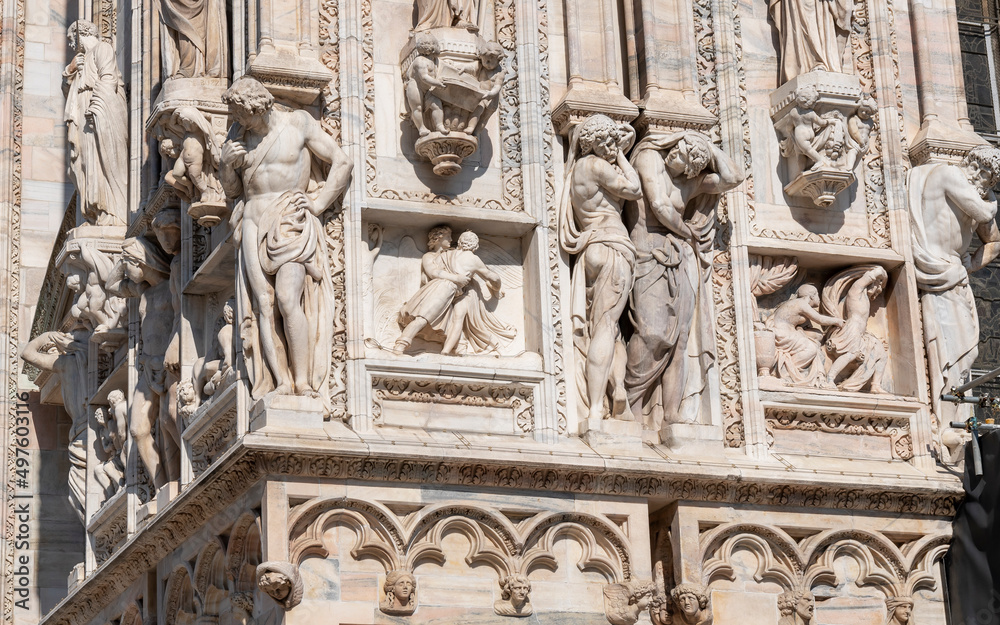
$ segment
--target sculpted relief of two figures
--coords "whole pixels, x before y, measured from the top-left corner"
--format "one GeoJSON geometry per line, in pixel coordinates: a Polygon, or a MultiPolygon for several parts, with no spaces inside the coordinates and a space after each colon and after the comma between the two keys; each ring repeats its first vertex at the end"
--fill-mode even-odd
{"type": "Polygon", "coordinates": [[[578,358],[577,381],[581,418],[643,420],[647,428],[657,430],[668,423],[697,421],[708,372],[715,359],[709,279],[710,256],[715,230],[715,207],[719,195],[743,181],[743,174],[726,154],[699,133],[651,134],[641,140],[626,159],[635,137],[631,128],[602,115],[590,116],[574,130],[560,214],[559,236],[563,250],[574,257],[571,290],[574,350],[578,358]],[[618,325],[627,308],[633,332],[627,344],[618,325]]]}

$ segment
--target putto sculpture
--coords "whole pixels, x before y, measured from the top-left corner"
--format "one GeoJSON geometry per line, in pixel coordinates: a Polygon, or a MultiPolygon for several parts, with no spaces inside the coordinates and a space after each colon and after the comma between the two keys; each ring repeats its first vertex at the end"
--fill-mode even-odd
{"type": "Polygon", "coordinates": [[[495,351],[502,342],[509,342],[516,334],[515,329],[503,322],[487,309],[478,289],[474,289],[472,282],[477,276],[484,281],[493,299],[498,300],[503,297],[500,275],[486,266],[475,253],[479,246],[479,237],[469,230],[460,235],[457,249],[451,249],[451,228],[444,226],[432,229],[428,236],[428,251],[421,260],[422,286],[401,308],[398,319],[403,334],[395,341],[395,353],[405,353],[417,335],[430,341],[443,343],[442,354],[457,355],[460,341],[463,337],[474,352],[495,351]]]}
{"type": "Polygon", "coordinates": [[[224,96],[235,122],[222,149],[220,178],[229,197],[239,200],[230,220],[238,248],[238,293],[245,316],[239,324],[247,327],[244,348],[255,400],[270,392],[313,397],[329,403],[328,383],[333,325],[329,322],[333,300],[333,286],[327,259],[327,247],[321,217],[346,190],[353,165],[337,144],[307,112],[279,110],[267,89],[257,80],[246,75],[236,81],[224,96]],[[310,188],[310,172],[326,167],[327,175],[310,188]]]}
{"type": "Polygon", "coordinates": [[[559,214],[559,237],[563,251],[575,257],[571,280],[571,301],[574,347],[583,372],[577,387],[581,390],[579,401],[587,418],[599,420],[609,416],[628,421],[633,420],[624,383],[626,366],[626,349],[618,323],[628,303],[633,284],[637,250],[621,219],[623,201],[640,199],[642,193],[638,174],[625,155],[635,139],[634,130],[626,124],[618,124],[605,115],[597,114],[587,118],[575,129],[571,140],[570,157],[559,214]]]}
{"type": "Polygon", "coordinates": [[[200,110],[192,106],[183,106],[174,110],[163,131],[167,135],[168,145],[177,145],[173,167],[165,174],[165,181],[176,189],[181,198],[189,203],[188,214],[204,226],[212,227],[220,223],[227,210],[225,195],[218,177],[220,147],[208,119],[200,110]]]}
{"type": "Polygon", "coordinates": [[[606,619],[613,625],[633,625],[638,621],[640,613],[647,609],[655,591],[655,585],[651,582],[645,582],[634,579],[623,583],[606,584],[603,589],[606,619]]]}
{"type": "Polygon", "coordinates": [[[63,73],[65,84],[65,117],[69,147],[70,175],[77,189],[81,213],[88,224],[100,226],[122,226],[126,225],[128,176],[129,122],[124,82],[118,67],[114,49],[110,44],[99,39],[96,25],[82,18],[70,25],[67,35],[70,47],[77,53],[63,73]]]}
{"type": "Polygon", "coordinates": [[[959,165],[927,164],[912,168],[907,178],[911,233],[916,279],[919,290],[933,402],[941,434],[946,446],[957,448],[962,441],[947,430],[949,422],[958,420],[958,407],[940,401],[941,394],[965,381],[977,357],[980,337],[978,314],[969,281],[969,273],[983,268],[1000,254],[1000,233],[994,220],[997,209],[996,198],[992,190],[1000,180],[1000,150],[986,145],[971,150],[959,165]],[[983,243],[972,256],[968,254],[974,233],[983,243]]]}
{"type": "Polygon", "coordinates": [[[634,149],[631,160],[641,182],[642,197],[626,206],[626,223],[638,256],[630,311],[633,333],[628,343],[625,384],[632,413],[642,415],[647,429],[660,430],[664,424],[697,420],[708,370],[715,360],[710,269],[716,222],[715,210],[720,194],[740,184],[745,176],[731,159],[699,132],[678,133],[653,133],[643,138],[634,149]]]}
{"type": "Polygon", "coordinates": [[[379,607],[382,612],[389,615],[410,615],[415,611],[417,598],[416,591],[416,579],[410,572],[395,569],[387,574],[383,585],[384,599],[379,603],[379,607]]]}
{"type": "Polygon", "coordinates": [[[676,625],[710,625],[713,619],[712,612],[709,608],[709,590],[700,584],[683,583],[678,585],[671,590],[670,595],[674,608],[673,616],[677,619],[676,625]]]}
{"type": "Polygon", "coordinates": [[[501,590],[501,598],[494,603],[494,612],[499,615],[506,616],[524,617],[532,614],[533,610],[530,601],[531,584],[526,575],[520,574],[512,574],[502,578],[499,583],[501,590]]]}

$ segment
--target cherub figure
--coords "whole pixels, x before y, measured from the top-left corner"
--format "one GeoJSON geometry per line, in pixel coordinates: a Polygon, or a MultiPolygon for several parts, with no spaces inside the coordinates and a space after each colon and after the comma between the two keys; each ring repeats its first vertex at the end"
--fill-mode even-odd
{"type": "Polygon", "coordinates": [[[796,106],[774,126],[782,136],[780,142],[781,154],[786,157],[804,156],[813,162],[805,171],[821,168],[829,164],[829,159],[817,150],[816,139],[817,131],[837,122],[836,120],[819,115],[813,108],[819,99],[819,94],[815,87],[805,86],[795,91],[796,106]]]}
{"type": "Polygon", "coordinates": [[[444,112],[440,99],[431,92],[431,88],[446,89],[446,84],[437,78],[437,66],[436,59],[440,51],[440,47],[435,37],[429,33],[417,33],[416,38],[416,47],[418,54],[413,60],[406,73],[404,88],[405,99],[410,118],[421,137],[429,135],[431,131],[427,126],[425,114],[429,113],[433,130],[446,135],[449,131],[444,125],[444,112]]]}
{"type": "Polygon", "coordinates": [[[876,103],[871,97],[864,97],[861,102],[856,112],[847,121],[848,140],[847,165],[847,170],[852,172],[863,154],[867,151],[873,126],[873,118],[876,111],[876,103]]]}
{"type": "Polygon", "coordinates": [[[842,326],[833,330],[825,341],[827,351],[835,359],[827,376],[827,384],[834,385],[840,374],[853,364],[855,368],[846,379],[836,385],[843,390],[858,391],[869,385],[871,393],[886,393],[883,386],[887,355],[882,340],[866,330],[872,310],[872,301],[882,293],[888,279],[885,269],[877,265],[861,265],[841,272],[829,280],[823,290],[822,302],[824,311],[832,315],[842,315],[846,320],[842,326]]]}
{"type": "Polygon", "coordinates": [[[836,317],[824,315],[819,312],[820,298],[817,288],[811,284],[802,284],[792,298],[778,306],[766,323],[766,327],[774,332],[777,355],[777,369],[778,377],[790,384],[820,387],[826,385],[825,363],[818,339],[813,338],[804,327],[811,322],[823,326],[832,325],[838,327],[843,326],[844,321],[836,317]]]}
{"type": "MultiPolygon", "coordinates": [[[[125,435],[126,425],[124,419],[117,419],[113,405],[108,408],[99,407],[95,410],[94,417],[99,426],[98,434],[99,438],[98,460],[102,463],[94,469],[94,477],[103,489],[106,498],[111,496],[124,484],[125,468],[125,435]]],[[[123,397],[121,391],[115,390],[109,394],[109,402],[112,402],[112,395],[117,394],[123,397]]]]}
{"type": "Polygon", "coordinates": [[[222,323],[219,327],[216,337],[216,343],[210,357],[203,357],[196,360],[192,368],[193,384],[197,396],[202,397],[213,396],[227,381],[228,374],[232,371],[233,361],[233,342],[235,313],[233,300],[228,300],[223,307],[222,323]]]}
{"type": "Polygon", "coordinates": [[[170,121],[180,138],[180,145],[172,149],[177,155],[173,168],[165,176],[165,181],[179,191],[192,204],[203,202],[224,202],[224,196],[216,173],[219,163],[220,149],[210,124],[201,111],[191,105],[175,109],[170,121]]]}
{"type": "Polygon", "coordinates": [[[487,42],[478,50],[481,67],[479,74],[480,88],[486,91],[479,104],[473,111],[470,116],[464,132],[473,135],[479,132],[485,125],[498,108],[500,91],[502,87],[504,76],[500,63],[504,55],[504,49],[496,42],[487,42]]]}

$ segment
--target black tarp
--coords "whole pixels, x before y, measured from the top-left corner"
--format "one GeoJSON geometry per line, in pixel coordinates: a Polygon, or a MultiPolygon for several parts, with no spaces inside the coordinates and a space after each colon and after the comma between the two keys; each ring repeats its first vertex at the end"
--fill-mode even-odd
{"type": "Polygon", "coordinates": [[[1000,430],[980,435],[983,476],[974,476],[972,445],[966,445],[963,483],[966,495],[957,512],[953,525],[953,538],[945,559],[950,620],[950,625],[1000,625],[1000,528],[997,524],[997,507],[1000,502],[1000,430]]]}

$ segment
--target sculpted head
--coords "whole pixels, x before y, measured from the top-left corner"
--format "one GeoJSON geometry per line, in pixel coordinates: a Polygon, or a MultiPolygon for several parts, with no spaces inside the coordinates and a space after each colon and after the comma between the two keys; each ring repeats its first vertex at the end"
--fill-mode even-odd
{"type": "Polygon", "coordinates": [[[674,175],[684,174],[689,179],[699,175],[711,161],[711,149],[706,138],[694,133],[686,133],[683,137],[667,155],[665,163],[674,175]]]}
{"type": "Polygon", "coordinates": [[[794,615],[804,623],[808,623],[812,619],[815,608],[815,602],[812,593],[807,590],[797,590],[784,592],[778,598],[778,607],[782,617],[790,617],[794,615]]]}
{"type": "Polygon", "coordinates": [[[816,286],[807,283],[802,285],[797,289],[796,294],[797,298],[805,299],[811,307],[818,308],[820,304],[820,298],[818,290],[816,286]]]}
{"type": "Polygon", "coordinates": [[[479,247],[479,238],[473,231],[465,231],[459,236],[458,243],[458,248],[464,250],[475,252],[479,247]]]}
{"type": "Polygon", "coordinates": [[[449,249],[451,246],[452,231],[450,227],[446,226],[440,226],[432,229],[428,234],[428,250],[449,249]]]}
{"type": "Polygon", "coordinates": [[[262,120],[272,107],[275,99],[262,83],[254,78],[244,75],[233,83],[229,89],[222,96],[223,101],[229,108],[231,114],[241,126],[249,127],[262,120]]]}
{"type": "Polygon", "coordinates": [[[132,237],[123,243],[121,262],[123,263],[126,277],[131,281],[138,284],[144,281],[152,281],[156,283],[169,277],[170,267],[169,261],[159,249],[150,241],[142,237],[132,237]]]}
{"type": "Polygon", "coordinates": [[[869,96],[863,97],[855,114],[862,120],[870,120],[875,114],[877,109],[875,100],[869,96]]]}
{"type": "Polygon", "coordinates": [[[151,229],[156,237],[158,242],[165,252],[172,255],[177,254],[180,250],[181,228],[181,221],[179,209],[173,208],[167,208],[159,211],[154,217],[151,223],[151,229]]]}
{"type": "Polygon", "coordinates": [[[512,605],[519,608],[527,602],[531,588],[530,582],[526,576],[521,574],[507,575],[501,582],[501,599],[510,601],[512,605]]]}
{"type": "Polygon", "coordinates": [[[813,86],[805,86],[798,88],[795,92],[795,97],[798,105],[807,109],[812,109],[819,100],[819,94],[817,89],[813,86]]]}
{"type": "Polygon", "coordinates": [[[91,41],[96,42],[98,38],[98,31],[97,27],[94,23],[84,19],[79,19],[69,26],[67,33],[67,37],[70,47],[75,50],[79,51],[89,46],[85,45],[91,41]]]}
{"type": "Polygon", "coordinates": [[[482,66],[488,70],[492,70],[498,67],[504,55],[504,50],[497,42],[485,42],[485,45],[480,45],[478,52],[482,66]]]}
{"type": "Polygon", "coordinates": [[[620,126],[608,116],[601,114],[596,114],[588,117],[577,129],[577,137],[580,155],[582,157],[592,153],[605,160],[612,162],[617,158],[619,149],[618,145],[621,138],[620,126]]]}
{"type": "Polygon", "coordinates": [[[671,598],[674,604],[683,615],[689,620],[696,616],[700,611],[706,609],[708,605],[709,598],[705,588],[697,584],[684,583],[678,585],[670,591],[671,598]]]}
{"type": "Polygon", "coordinates": [[[402,606],[408,605],[415,597],[416,585],[415,577],[407,571],[395,570],[388,573],[384,582],[383,589],[387,597],[393,597],[396,603],[402,606]]]}
{"type": "Polygon", "coordinates": [[[969,151],[963,160],[961,165],[972,183],[978,186],[982,194],[996,186],[1000,179],[1000,149],[987,145],[976,147],[969,151]]]}
{"type": "Polygon", "coordinates": [[[893,621],[901,625],[908,625],[911,619],[914,602],[910,597],[894,597],[886,599],[888,617],[886,622],[892,625],[893,621]]]}
{"type": "Polygon", "coordinates": [[[125,401],[125,397],[123,392],[119,389],[115,389],[110,391],[108,395],[108,402],[111,407],[113,407],[120,403],[125,401]]]}
{"type": "Polygon", "coordinates": [[[421,56],[436,57],[440,52],[440,46],[436,38],[429,33],[421,33],[416,36],[416,49],[421,56]]]}

